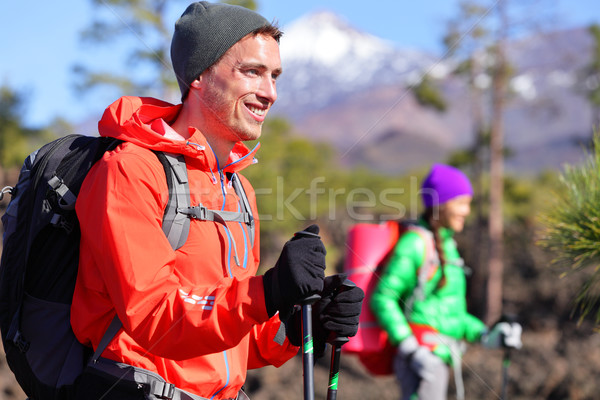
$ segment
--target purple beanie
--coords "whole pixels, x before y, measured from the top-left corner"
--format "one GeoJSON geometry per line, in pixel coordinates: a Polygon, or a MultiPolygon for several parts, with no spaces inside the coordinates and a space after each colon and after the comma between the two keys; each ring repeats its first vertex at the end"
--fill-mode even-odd
{"type": "Polygon", "coordinates": [[[472,187],[466,175],[456,168],[442,164],[434,164],[430,172],[423,182],[421,189],[421,194],[424,205],[428,208],[446,203],[448,201],[460,195],[473,195],[472,187]]]}

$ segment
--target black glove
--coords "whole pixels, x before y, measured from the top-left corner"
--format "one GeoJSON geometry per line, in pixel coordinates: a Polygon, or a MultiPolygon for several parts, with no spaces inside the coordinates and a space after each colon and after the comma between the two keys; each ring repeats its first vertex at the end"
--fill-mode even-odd
{"type": "MultiPolygon", "coordinates": [[[[313,329],[313,346],[315,357],[320,357],[324,354],[326,341],[338,337],[350,337],[356,335],[357,331],[364,293],[362,289],[353,285],[343,285],[346,280],[346,274],[339,274],[326,277],[324,283],[324,288],[321,294],[321,299],[312,305],[313,329]]],[[[302,346],[301,314],[298,308],[286,324],[286,334],[292,345],[302,346]]]]}
{"type": "Polygon", "coordinates": [[[362,302],[365,296],[363,290],[347,279],[347,274],[337,274],[325,278],[323,291],[321,294],[321,299],[314,304],[313,309],[313,314],[319,317],[319,321],[328,334],[333,334],[337,337],[350,337],[356,335],[362,306],[362,302]]]}
{"type": "Polygon", "coordinates": [[[269,316],[273,316],[278,311],[281,320],[285,322],[291,315],[295,304],[299,304],[302,300],[316,293],[320,293],[323,288],[326,250],[319,236],[319,226],[312,225],[304,230],[309,234],[297,234],[284,245],[280,256],[274,267],[267,271],[263,277],[266,307],[269,316]]]}

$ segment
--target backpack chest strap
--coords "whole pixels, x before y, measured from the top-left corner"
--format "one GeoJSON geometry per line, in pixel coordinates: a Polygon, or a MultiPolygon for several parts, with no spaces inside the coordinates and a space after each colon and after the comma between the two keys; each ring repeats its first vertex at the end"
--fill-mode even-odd
{"type": "Polygon", "coordinates": [[[201,205],[185,208],[178,208],[177,212],[198,220],[208,221],[212,221],[220,223],[224,223],[225,221],[240,222],[248,224],[252,223],[252,216],[246,212],[238,212],[214,210],[209,209],[200,204],[201,205]]]}

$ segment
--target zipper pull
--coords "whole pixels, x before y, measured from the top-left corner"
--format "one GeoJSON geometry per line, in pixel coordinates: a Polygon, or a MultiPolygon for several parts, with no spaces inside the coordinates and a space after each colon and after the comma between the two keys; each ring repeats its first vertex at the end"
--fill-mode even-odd
{"type": "Polygon", "coordinates": [[[202,151],[205,150],[205,146],[203,146],[199,144],[193,142],[187,141],[186,144],[189,145],[196,147],[196,148],[198,151],[202,151]]]}

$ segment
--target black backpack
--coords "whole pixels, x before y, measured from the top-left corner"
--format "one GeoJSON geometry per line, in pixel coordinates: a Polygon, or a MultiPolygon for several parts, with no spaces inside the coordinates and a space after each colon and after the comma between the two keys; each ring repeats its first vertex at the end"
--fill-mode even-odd
{"type": "MultiPolygon", "coordinates": [[[[49,143],[27,157],[23,165],[16,186],[9,190],[12,197],[2,218],[4,230],[2,255],[0,263],[0,331],[8,364],[26,394],[33,400],[73,398],[76,382],[92,355],[92,350],[79,343],[73,334],[70,323],[70,309],[78,269],[80,230],[74,207],[81,185],[90,168],[109,150],[114,149],[121,141],[110,138],[69,135],[49,143]]],[[[231,178],[243,211],[238,213],[209,210],[202,206],[190,207],[187,173],[183,156],[159,152],[155,153],[165,169],[169,191],[169,200],[163,218],[163,229],[173,248],[177,249],[185,243],[189,229],[190,218],[219,222],[230,221],[243,221],[250,228],[252,241],[254,237],[254,223],[248,201],[238,177],[234,173],[231,178]]],[[[116,316],[93,357],[98,357],[121,327],[120,322],[116,316]]]]}

